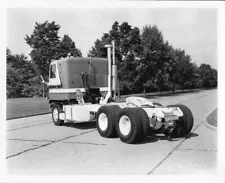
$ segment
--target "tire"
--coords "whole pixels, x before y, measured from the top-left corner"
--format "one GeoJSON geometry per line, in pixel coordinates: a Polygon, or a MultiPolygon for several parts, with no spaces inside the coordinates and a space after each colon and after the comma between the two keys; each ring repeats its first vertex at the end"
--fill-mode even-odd
{"type": "MultiPolygon", "coordinates": [[[[175,138],[179,137],[183,137],[189,134],[191,131],[193,127],[193,116],[191,111],[187,106],[180,104],[176,104],[178,105],[170,105],[167,107],[179,107],[182,112],[183,112],[183,116],[178,119],[176,125],[176,126],[170,135],[171,137],[175,138]]],[[[169,135],[167,132],[163,133],[167,136],[169,135]]]]}
{"type": "Polygon", "coordinates": [[[117,133],[121,141],[129,144],[138,142],[142,140],[143,138],[143,127],[140,116],[138,111],[133,108],[125,108],[121,109],[117,117],[116,126],[117,133]]]}
{"type": "Polygon", "coordinates": [[[113,105],[109,107],[111,107],[111,108],[114,112],[116,116],[115,119],[115,121],[118,114],[121,109],[118,105],[113,105]]]}
{"type": "Polygon", "coordinates": [[[115,105],[116,106],[101,106],[98,110],[96,118],[96,122],[97,128],[98,131],[101,136],[106,138],[113,137],[117,137],[116,128],[115,130],[115,125],[116,117],[120,109],[120,107],[115,105]]]}
{"type": "Polygon", "coordinates": [[[191,111],[187,106],[179,104],[178,106],[181,110],[183,113],[184,114],[183,119],[185,122],[184,121],[185,127],[185,129],[182,135],[184,136],[188,135],[191,131],[193,127],[194,121],[193,115],[191,111]]]}
{"type": "Polygon", "coordinates": [[[153,105],[160,106],[162,106],[162,104],[155,102],[153,102],[153,105]]]}
{"type": "Polygon", "coordinates": [[[141,120],[143,128],[143,135],[145,136],[152,135],[153,133],[153,132],[150,126],[149,119],[149,118],[145,110],[141,108],[134,108],[134,110],[135,110],[139,113],[141,120]]]}
{"type": "Polygon", "coordinates": [[[62,110],[62,106],[61,108],[58,104],[53,104],[52,107],[52,119],[55,125],[58,126],[62,126],[64,124],[64,120],[60,120],[59,118],[59,114],[63,112],[62,110]]]}

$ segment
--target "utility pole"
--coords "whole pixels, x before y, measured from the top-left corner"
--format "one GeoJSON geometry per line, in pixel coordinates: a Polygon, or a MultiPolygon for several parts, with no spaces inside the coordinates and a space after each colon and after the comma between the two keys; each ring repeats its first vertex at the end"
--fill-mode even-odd
{"type": "MultiPolygon", "coordinates": [[[[43,81],[43,98],[45,98],[45,83],[43,81]]],[[[44,69],[45,63],[43,60],[43,66],[42,71],[43,77],[44,79],[44,71],[45,67],[44,69]]]]}
{"type": "Polygon", "coordinates": [[[45,83],[43,83],[43,98],[45,98],[45,83]]]}
{"type": "Polygon", "coordinates": [[[44,80],[42,75],[40,75],[43,85],[43,86],[42,90],[43,89],[42,93],[44,93],[42,95],[44,99],[45,97],[45,84],[46,84],[44,80]]]}
{"type": "Polygon", "coordinates": [[[118,80],[118,86],[117,84],[118,92],[118,98],[121,98],[120,91],[120,80],[118,80]]]}

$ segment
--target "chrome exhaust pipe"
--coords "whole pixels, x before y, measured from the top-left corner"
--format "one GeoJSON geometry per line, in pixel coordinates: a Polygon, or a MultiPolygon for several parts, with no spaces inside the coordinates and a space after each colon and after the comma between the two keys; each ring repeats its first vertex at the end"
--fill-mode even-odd
{"type": "Polygon", "coordinates": [[[115,59],[115,41],[112,41],[112,45],[113,51],[112,50],[113,54],[113,58],[112,71],[112,91],[114,91],[114,95],[113,97],[114,101],[116,99],[117,85],[117,67],[115,59]]]}
{"type": "Polygon", "coordinates": [[[112,45],[105,45],[106,49],[107,48],[108,64],[108,91],[105,102],[107,103],[109,98],[113,97],[112,96],[112,68],[111,53],[111,49],[112,45]]]}
{"type": "Polygon", "coordinates": [[[112,41],[112,45],[105,45],[106,49],[107,47],[108,64],[108,92],[107,94],[104,102],[107,103],[108,101],[112,96],[112,90],[113,92],[113,100],[117,99],[116,98],[117,84],[117,68],[115,58],[115,43],[116,42],[112,41]],[[111,57],[113,58],[111,61],[111,57]],[[112,53],[110,52],[112,51],[112,53]],[[112,47],[112,50],[111,49],[112,47]]]}

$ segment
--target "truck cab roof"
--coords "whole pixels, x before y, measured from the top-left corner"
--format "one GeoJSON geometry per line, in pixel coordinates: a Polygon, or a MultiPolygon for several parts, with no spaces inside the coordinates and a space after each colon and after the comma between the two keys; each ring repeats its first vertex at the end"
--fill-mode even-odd
{"type": "Polygon", "coordinates": [[[54,60],[50,63],[52,64],[56,62],[58,63],[62,63],[62,64],[66,62],[68,63],[69,62],[87,62],[91,61],[98,62],[107,62],[107,58],[100,58],[94,57],[96,58],[88,57],[65,57],[67,58],[62,58],[58,60],[54,60]]]}

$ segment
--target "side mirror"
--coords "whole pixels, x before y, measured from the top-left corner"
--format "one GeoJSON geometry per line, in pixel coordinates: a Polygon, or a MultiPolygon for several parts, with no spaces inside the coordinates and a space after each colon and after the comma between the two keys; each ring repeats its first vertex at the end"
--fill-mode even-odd
{"type": "Polygon", "coordinates": [[[42,75],[40,75],[42,82],[40,83],[45,83],[45,80],[44,80],[42,75]]]}
{"type": "Polygon", "coordinates": [[[40,75],[42,81],[40,82],[47,85],[49,84],[44,80],[42,75],[40,75]]]}

